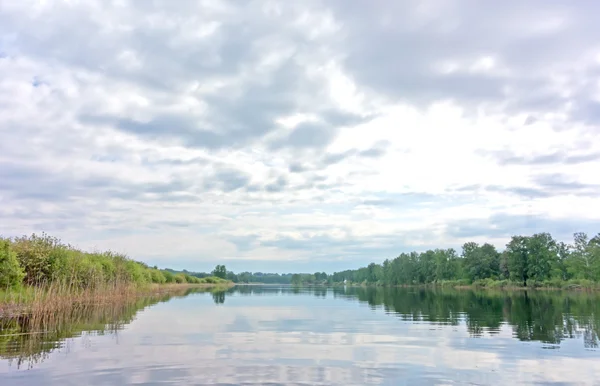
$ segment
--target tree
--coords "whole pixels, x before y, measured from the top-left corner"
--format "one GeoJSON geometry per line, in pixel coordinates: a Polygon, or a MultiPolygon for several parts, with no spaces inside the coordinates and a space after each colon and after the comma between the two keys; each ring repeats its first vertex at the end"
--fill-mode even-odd
{"type": "Polygon", "coordinates": [[[302,283],[302,279],[300,275],[298,274],[293,274],[292,277],[291,281],[292,285],[297,286],[301,285],[302,283]]]}
{"type": "Polygon", "coordinates": [[[25,274],[19,264],[16,253],[11,250],[11,246],[9,241],[0,239],[0,288],[15,287],[20,286],[25,275],[25,274]]]}
{"type": "Polygon", "coordinates": [[[569,260],[567,270],[574,278],[593,280],[600,280],[600,233],[590,240],[589,239],[586,233],[580,232],[574,234],[574,244],[572,248],[572,252],[569,260]]]}
{"type": "Polygon", "coordinates": [[[552,276],[557,278],[561,280],[566,280],[570,279],[571,275],[568,271],[568,264],[571,257],[571,246],[563,242],[559,242],[556,246],[557,258],[553,268],[553,272],[552,276]]]}
{"type": "Polygon", "coordinates": [[[488,278],[496,278],[500,272],[500,254],[493,245],[487,243],[480,246],[476,243],[472,242],[468,242],[463,245],[463,253],[465,273],[470,281],[488,278]]]}
{"type": "Polygon", "coordinates": [[[435,255],[435,275],[436,281],[450,280],[450,279],[456,278],[459,270],[459,263],[454,249],[449,249],[445,250],[441,249],[437,249],[434,251],[435,255]]]}
{"type": "Polygon", "coordinates": [[[227,275],[227,271],[225,265],[217,265],[214,270],[213,269],[212,275],[218,277],[222,279],[226,279],[227,275]]]}
{"type": "Polygon", "coordinates": [[[527,280],[529,279],[528,268],[528,252],[527,237],[521,236],[513,236],[506,247],[506,252],[508,259],[508,266],[510,277],[511,279],[523,282],[523,286],[527,286],[527,280]]]}
{"type": "Polygon", "coordinates": [[[232,271],[228,271],[226,275],[226,279],[229,280],[233,282],[238,282],[239,280],[238,275],[237,275],[233,272],[232,271]]]}
{"type": "Polygon", "coordinates": [[[551,275],[552,268],[556,266],[557,258],[557,245],[549,233],[539,233],[527,238],[527,256],[528,254],[527,265],[528,277],[538,281],[543,281],[549,279],[551,275]]]}

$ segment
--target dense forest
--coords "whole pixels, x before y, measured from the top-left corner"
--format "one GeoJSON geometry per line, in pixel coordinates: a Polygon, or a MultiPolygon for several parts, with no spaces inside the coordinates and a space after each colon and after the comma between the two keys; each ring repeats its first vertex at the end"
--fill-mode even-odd
{"type": "Polygon", "coordinates": [[[480,244],[472,242],[464,243],[461,254],[453,249],[438,249],[421,252],[403,253],[393,259],[387,259],[381,264],[372,263],[367,266],[354,270],[348,270],[331,275],[330,282],[345,282],[391,285],[422,284],[434,283],[496,285],[500,286],[510,284],[524,286],[553,286],[560,287],[567,283],[575,285],[591,285],[600,280],[600,233],[591,239],[584,233],[575,233],[573,244],[555,241],[549,233],[538,233],[531,236],[513,236],[502,252],[489,243],[480,244]]]}

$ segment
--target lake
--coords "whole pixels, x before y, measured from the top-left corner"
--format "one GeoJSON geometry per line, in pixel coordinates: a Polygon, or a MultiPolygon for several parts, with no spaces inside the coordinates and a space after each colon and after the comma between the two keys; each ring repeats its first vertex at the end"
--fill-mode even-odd
{"type": "Polygon", "coordinates": [[[333,385],[437,385],[460,384],[491,385],[525,384],[586,385],[600,384],[600,295],[590,293],[541,291],[489,292],[465,290],[398,288],[296,288],[281,286],[237,286],[226,291],[186,290],[178,294],[138,300],[129,304],[89,308],[39,319],[25,318],[0,322],[0,385],[109,385],[132,384],[161,385],[172,383],[180,385],[207,384],[232,385],[246,384],[333,385]]]}

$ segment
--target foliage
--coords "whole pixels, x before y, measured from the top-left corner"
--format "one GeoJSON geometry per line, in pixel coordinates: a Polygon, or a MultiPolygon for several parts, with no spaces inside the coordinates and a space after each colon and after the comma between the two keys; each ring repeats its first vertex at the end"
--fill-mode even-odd
{"type": "MultiPolygon", "coordinates": [[[[22,284],[38,287],[46,287],[56,283],[67,285],[71,289],[114,288],[129,284],[138,285],[173,283],[190,283],[194,284],[209,283],[186,273],[173,274],[171,271],[159,269],[131,259],[124,255],[111,252],[84,252],[45,234],[39,235],[34,235],[7,239],[0,238],[0,288],[14,287],[22,284]]],[[[218,282],[225,282],[223,278],[218,282]]]]}
{"type": "Polygon", "coordinates": [[[225,265],[217,265],[214,270],[213,269],[212,275],[218,277],[222,279],[225,279],[227,275],[227,271],[225,265]]]}
{"type": "Polygon", "coordinates": [[[24,278],[25,274],[18,262],[16,253],[11,248],[11,244],[8,240],[0,239],[0,288],[13,288],[19,286],[24,278]]]}
{"type": "MultiPolygon", "coordinates": [[[[492,245],[488,243],[482,245],[472,242],[464,243],[462,255],[458,256],[453,249],[438,249],[421,252],[403,253],[393,259],[387,259],[381,264],[372,263],[365,267],[335,273],[329,276],[328,281],[336,283],[355,283],[377,285],[407,285],[437,283],[444,286],[472,284],[481,287],[492,287],[496,288],[522,286],[546,287],[551,286],[556,288],[580,285],[572,282],[573,279],[586,280],[584,287],[593,287],[595,282],[600,281],[600,234],[590,240],[585,233],[575,233],[573,246],[555,241],[549,233],[538,233],[531,236],[513,236],[507,244],[505,250],[501,253],[492,245]]],[[[295,276],[295,280],[302,280],[295,276]]]]}

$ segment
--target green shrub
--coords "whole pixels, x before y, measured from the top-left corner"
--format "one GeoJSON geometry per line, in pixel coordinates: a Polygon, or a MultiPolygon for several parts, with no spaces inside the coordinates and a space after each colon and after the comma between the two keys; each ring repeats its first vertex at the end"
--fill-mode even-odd
{"type": "Polygon", "coordinates": [[[57,283],[73,288],[94,288],[98,286],[129,284],[143,285],[150,283],[200,283],[204,282],[216,283],[224,281],[214,277],[205,282],[196,277],[182,273],[176,275],[171,272],[148,267],[146,264],[132,260],[121,254],[110,252],[101,252],[88,253],[62,243],[57,239],[43,234],[39,236],[34,233],[31,237],[26,236],[13,239],[0,239],[0,286],[5,287],[22,284],[41,286],[57,283]]]}
{"type": "Polygon", "coordinates": [[[467,279],[458,279],[456,280],[444,280],[439,283],[441,286],[446,287],[465,286],[471,285],[471,281],[467,279]]]}
{"type": "Polygon", "coordinates": [[[153,283],[155,283],[162,284],[166,282],[166,278],[164,274],[160,270],[156,269],[153,269],[150,271],[151,275],[151,279],[153,283]]]}
{"type": "Polygon", "coordinates": [[[490,288],[504,288],[508,286],[509,286],[509,281],[505,279],[503,280],[492,280],[486,285],[490,288]]]}
{"type": "Polygon", "coordinates": [[[125,263],[125,269],[128,280],[126,281],[132,282],[137,284],[141,284],[148,283],[151,279],[148,272],[146,268],[139,263],[132,260],[127,260],[125,263]]]}
{"type": "Polygon", "coordinates": [[[552,288],[564,288],[562,287],[566,284],[562,279],[558,278],[553,278],[544,281],[541,283],[543,287],[552,288]]]}
{"type": "Polygon", "coordinates": [[[23,270],[20,266],[15,252],[11,250],[11,244],[8,240],[0,239],[0,287],[5,288],[13,288],[21,285],[25,274],[23,270]]]}
{"type": "Polygon", "coordinates": [[[165,283],[175,283],[176,281],[175,276],[172,272],[168,271],[164,270],[166,271],[162,271],[163,274],[165,278],[165,283]]]}
{"type": "Polygon", "coordinates": [[[23,269],[25,273],[25,279],[26,284],[35,285],[46,283],[50,280],[51,270],[50,252],[55,248],[60,246],[59,241],[55,238],[50,237],[45,234],[41,236],[34,234],[30,237],[24,237],[16,238],[12,244],[12,248],[16,253],[19,264],[23,269]]]}

